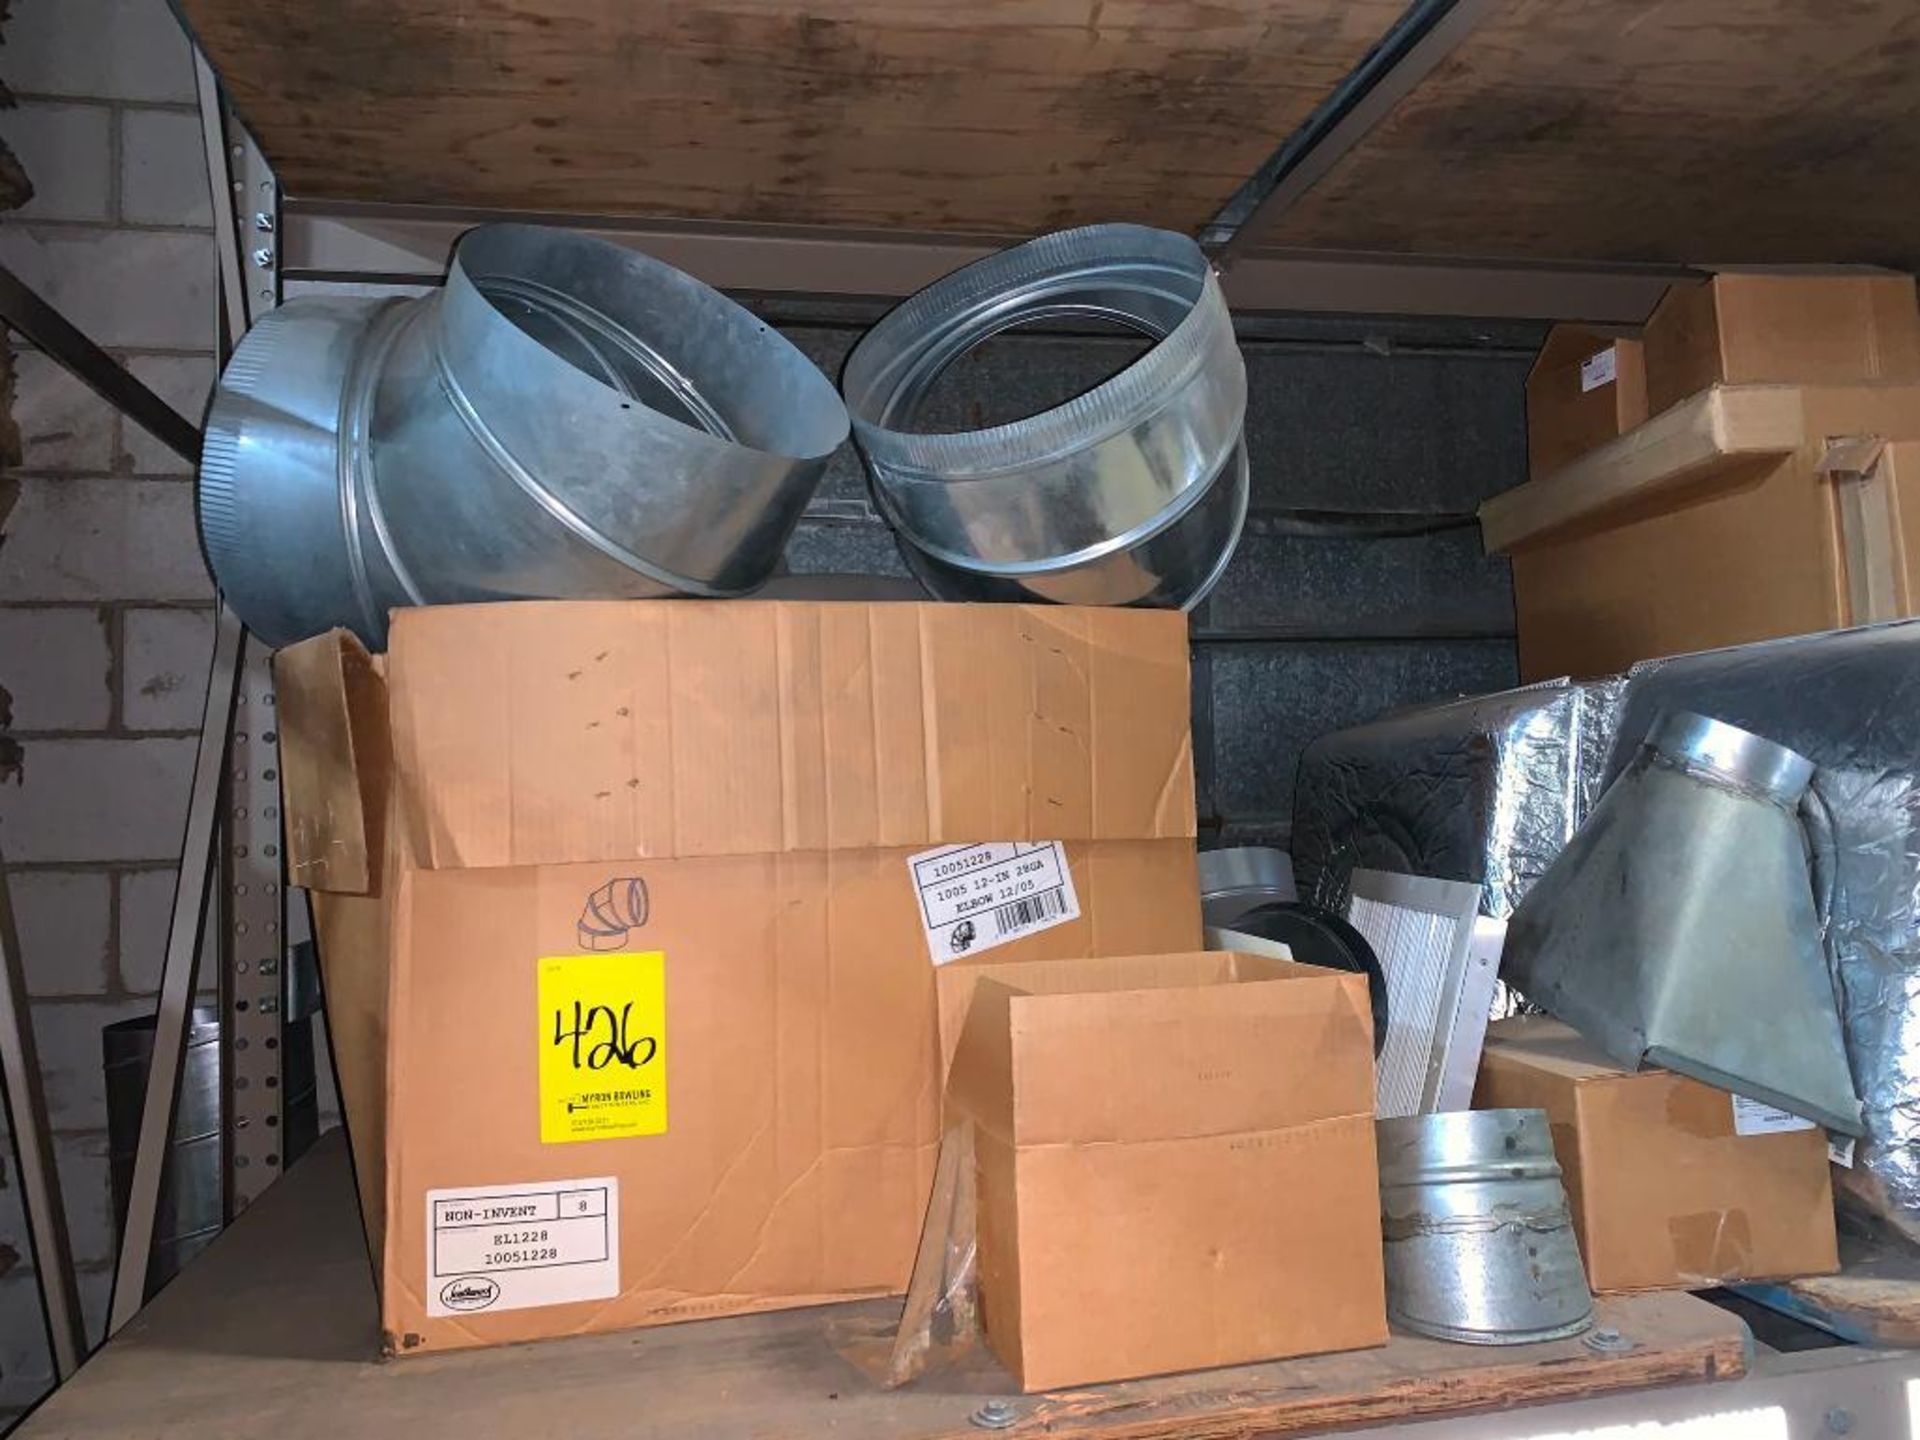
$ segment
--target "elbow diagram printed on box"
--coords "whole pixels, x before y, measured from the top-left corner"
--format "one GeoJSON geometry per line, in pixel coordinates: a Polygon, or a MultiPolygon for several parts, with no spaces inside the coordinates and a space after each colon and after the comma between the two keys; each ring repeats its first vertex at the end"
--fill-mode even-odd
{"type": "Polygon", "coordinates": [[[1056,842],[1004,842],[944,847],[912,855],[907,859],[932,962],[937,965],[993,948],[1079,918],[1081,913],[1063,843],[1056,842]]]}

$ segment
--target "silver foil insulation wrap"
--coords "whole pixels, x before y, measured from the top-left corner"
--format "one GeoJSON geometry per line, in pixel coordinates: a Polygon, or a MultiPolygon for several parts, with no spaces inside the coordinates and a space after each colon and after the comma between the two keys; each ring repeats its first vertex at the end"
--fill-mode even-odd
{"type": "Polygon", "coordinates": [[[1344,894],[1348,877],[1357,867],[1480,884],[1485,915],[1504,919],[1558,854],[1598,797],[1624,682],[1610,679],[1593,682],[1560,681],[1407,709],[1317,739],[1302,756],[1296,792],[1291,848],[1303,895],[1330,898],[1344,894]]]}

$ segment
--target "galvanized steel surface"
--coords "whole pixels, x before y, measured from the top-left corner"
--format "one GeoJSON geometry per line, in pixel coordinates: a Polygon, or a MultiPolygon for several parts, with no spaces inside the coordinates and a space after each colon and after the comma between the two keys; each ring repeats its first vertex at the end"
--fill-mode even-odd
{"type": "Polygon", "coordinates": [[[1246,409],[1246,373],[1217,281],[1199,248],[1184,236],[1133,225],[1100,225],[1045,236],[956,271],[891,311],[863,337],[850,356],[841,383],[880,507],[905,541],[911,565],[935,593],[954,599],[1040,599],[1066,603],[1192,606],[1219,580],[1244,522],[1249,478],[1241,439],[1246,409]],[[952,434],[919,430],[934,385],[953,362],[1002,331],[1035,321],[1061,319],[1115,322],[1153,338],[1157,343],[1121,372],[1067,403],[1007,424],[952,434]]]}
{"type": "MultiPolygon", "coordinates": [[[[223,1131],[220,1016],[216,1007],[200,1006],[192,1011],[180,1077],[179,1097],[155,1214],[153,1246],[148,1266],[146,1293],[152,1294],[217,1237],[226,1222],[222,1153],[223,1131]]],[[[102,1046],[107,1111],[109,1176],[117,1230],[124,1224],[155,1031],[154,1017],[144,1016],[103,1027],[102,1046]]],[[[318,1111],[311,1022],[304,1018],[282,1029],[284,1113],[280,1144],[288,1164],[300,1156],[318,1135],[318,1111]]]]}
{"type": "Polygon", "coordinates": [[[1197,861],[1204,926],[1231,927],[1234,921],[1260,905],[1276,901],[1286,902],[1298,899],[1291,860],[1287,852],[1269,847],[1247,846],[1200,851],[1197,861]]]}
{"type": "Polygon", "coordinates": [[[1680,709],[1707,713],[1791,747],[1817,764],[1801,814],[1813,848],[1827,959],[1841,996],[1847,1056],[1862,1105],[1866,1140],[1855,1148],[1853,1167],[1832,1170],[1840,1208],[1920,1243],[1920,620],[1866,628],[1766,642],[1643,664],[1633,672],[1611,770],[1626,770],[1659,717],[1680,709]]]}
{"type": "Polygon", "coordinates": [[[1407,1329],[1448,1340],[1482,1344],[1516,1344],[1577,1334],[1591,1322],[1592,1301],[1574,1235],[1546,1116],[1541,1110],[1508,1109],[1458,1112],[1380,1120],[1376,1127],[1389,1319],[1407,1329]]]}
{"type": "Polygon", "coordinates": [[[379,644],[391,605],[525,598],[744,594],[768,578],[828,459],[847,436],[847,414],[824,373],[762,320],[690,277],[634,251],[561,230],[502,224],[480,228],[461,240],[445,288],[424,299],[390,302],[314,298],[292,301],[252,330],[224,374],[211,411],[200,485],[202,535],[216,579],[252,630],[276,645],[340,623],[379,644]]]}
{"type": "Polygon", "coordinates": [[[1583,827],[1521,903],[1510,926],[1504,969],[1508,979],[1531,999],[1578,1029],[1620,1064],[1658,1064],[1856,1135],[1861,1124],[1822,943],[1806,844],[1787,797],[1797,795],[1812,767],[1793,752],[1723,724],[1711,732],[1698,716],[1668,718],[1601,799],[1583,827]]]}
{"type": "Polygon", "coordinates": [[[1663,717],[1648,737],[1647,745],[1672,762],[1752,792],[1785,807],[1797,806],[1816,768],[1812,761],[1784,746],[1734,726],[1690,712],[1674,712],[1663,717]]]}

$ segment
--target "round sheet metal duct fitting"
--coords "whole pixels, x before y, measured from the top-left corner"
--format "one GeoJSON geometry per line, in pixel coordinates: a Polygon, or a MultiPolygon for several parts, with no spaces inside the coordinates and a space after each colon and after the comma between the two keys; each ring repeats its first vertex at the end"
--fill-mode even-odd
{"type": "Polygon", "coordinates": [[[1539,1109],[1499,1109],[1421,1115],[1381,1120],[1376,1125],[1389,1319],[1418,1333],[1466,1343],[1513,1344],[1567,1337],[1586,1329],[1592,1318],[1592,1299],[1575,1238],[1546,1114],[1539,1109]]]}
{"type": "Polygon", "coordinates": [[[1812,779],[1815,767],[1810,759],[1782,745],[1722,721],[1688,712],[1669,712],[1654,724],[1645,744],[1674,764],[1710,775],[1771,800],[1790,810],[1796,807],[1812,779]]]}
{"type": "Polygon", "coordinates": [[[848,415],[829,379],[783,336],[717,291],[644,254],[581,235],[537,226],[495,225],[469,232],[458,244],[444,289],[414,301],[297,298],[267,315],[245,338],[222,376],[208,419],[199,490],[201,534],[211,569],[234,610],[262,639],[277,645],[342,624],[379,646],[391,606],[523,598],[633,598],[746,594],[769,577],[829,458],[848,435],[848,415]]]}
{"type": "Polygon", "coordinates": [[[841,385],[881,510],[900,536],[914,572],[941,598],[1190,608],[1206,595],[1225,569],[1245,520],[1249,467],[1242,440],[1247,395],[1245,370],[1219,284],[1201,250],[1185,235],[1115,223],[1062,231],[1010,249],[952,273],[890,311],[854,346],[841,385]],[[938,379],[953,363],[986,341],[1016,326],[1053,319],[1111,321],[1152,337],[1156,343],[1134,363],[1077,398],[1027,419],[973,431],[935,434],[916,429],[938,379]]]}
{"type": "Polygon", "coordinates": [[[1196,856],[1204,925],[1230,928],[1235,921],[1257,907],[1270,902],[1292,902],[1298,898],[1290,853],[1270,847],[1244,846],[1202,851],[1196,856]]]}

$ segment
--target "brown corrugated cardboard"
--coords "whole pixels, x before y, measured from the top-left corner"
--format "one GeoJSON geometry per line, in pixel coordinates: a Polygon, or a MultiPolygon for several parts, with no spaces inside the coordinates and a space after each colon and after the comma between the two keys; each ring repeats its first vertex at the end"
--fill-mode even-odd
{"type": "Polygon", "coordinates": [[[1565,324],[1552,327],[1528,376],[1526,394],[1529,475],[1541,479],[1646,420],[1649,412],[1642,345],[1638,339],[1565,324]]]}
{"type": "Polygon", "coordinates": [[[1654,414],[1715,383],[1784,383],[1920,382],[1920,318],[1913,277],[1889,274],[1779,274],[1726,271],[1704,284],[1672,287],[1649,320],[1644,333],[1647,399],[1654,414]]]}
{"type": "Polygon", "coordinates": [[[1737,1134],[1733,1096],[1664,1070],[1623,1072],[1564,1024],[1544,1017],[1518,1017],[1491,1026],[1474,1101],[1476,1108],[1536,1107],[1548,1113],[1590,1283],[1595,1291],[1696,1288],[1728,1281],[1830,1273],[1838,1267],[1825,1133],[1816,1127],[1780,1133],[1737,1134]]]}
{"type": "Polygon", "coordinates": [[[943,1026],[960,1034],[947,1088],[950,1111],[975,1123],[982,1313],[991,1349],[1027,1391],[1384,1343],[1387,1338],[1373,1125],[1371,1018],[1365,979],[1253,956],[1205,952],[1033,964],[977,962],[941,974],[943,1026]]]}
{"type": "Polygon", "coordinates": [[[1185,621],[1142,612],[889,604],[636,602],[481,606],[400,612],[384,672],[343,635],[297,645],[278,659],[291,872],[315,894],[333,1037],[379,1272],[388,1347],[408,1354],[898,1291],[910,1267],[931,1173],[939,1091],[934,959],[988,942],[991,909],[931,940],[913,855],[982,841],[1061,842],[1079,913],[990,952],[1016,961],[1198,943],[1185,621]]]}
{"type": "Polygon", "coordinates": [[[1858,440],[1841,439],[1830,442],[1824,470],[1833,495],[1841,574],[1841,624],[1860,626],[1914,615],[1916,596],[1920,596],[1920,576],[1914,573],[1915,560],[1920,558],[1920,442],[1887,443],[1872,437],[1858,440]]]}
{"type": "Polygon", "coordinates": [[[1846,562],[1833,482],[1818,470],[1831,436],[1875,436],[1890,443],[1920,439],[1920,387],[1891,384],[1795,388],[1804,416],[1802,450],[1782,460],[1715,477],[1703,487],[1656,495],[1517,550],[1512,557],[1522,679],[1613,674],[1643,659],[1834,628],[1848,622],[1846,562]]]}

